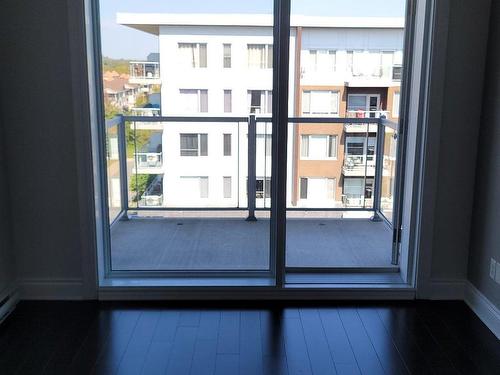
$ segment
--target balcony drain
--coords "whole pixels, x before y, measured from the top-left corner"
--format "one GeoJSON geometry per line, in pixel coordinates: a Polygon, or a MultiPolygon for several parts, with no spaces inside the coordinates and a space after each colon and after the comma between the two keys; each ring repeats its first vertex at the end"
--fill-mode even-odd
{"type": "Polygon", "coordinates": [[[319,223],[319,226],[324,226],[327,224],[323,223],[319,223]]]}
{"type": "Polygon", "coordinates": [[[182,223],[178,222],[180,223],[178,223],[175,225],[181,226],[184,224],[182,223]]]}

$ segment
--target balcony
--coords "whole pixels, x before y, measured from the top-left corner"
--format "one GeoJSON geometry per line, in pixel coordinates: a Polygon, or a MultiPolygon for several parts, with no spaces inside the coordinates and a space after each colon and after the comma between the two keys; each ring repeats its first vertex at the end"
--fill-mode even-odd
{"type": "MultiPolygon", "coordinates": [[[[370,133],[375,133],[377,130],[377,124],[373,123],[346,123],[344,126],[344,130],[348,133],[366,133],[367,131],[370,133]]],[[[388,111],[365,111],[351,110],[347,110],[346,115],[347,118],[355,118],[359,119],[362,118],[371,119],[376,118],[387,117],[389,113],[388,111]]]]}
{"type": "Polygon", "coordinates": [[[130,73],[129,82],[133,84],[150,85],[161,84],[160,73],[160,66],[158,62],[140,61],[131,61],[130,64],[130,73]]]}
{"type": "MultiPolygon", "coordinates": [[[[131,115],[136,116],[157,117],[161,115],[161,109],[154,107],[135,107],[131,109],[131,115]]],[[[159,122],[146,122],[136,121],[135,124],[136,128],[140,130],[163,130],[163,123],[159,122]]]]}
{"type": "MultiPolygon", "coordinates": [[[[191,117],[121,116],[107,122],[107,135],[118,148],[112,163],[108,163],[108,180],[112,179],[113,193],[108,198],[108,206],[113,213],[110,218],[113,270],[205,271],[211,270],[228,271],[261,271],[269,268],[270,167],[271,155],[267,135],[272,136],[270,117],[191,117]],[[131,153],[126,128],[134,129],[134,122],[165,123],[161,139],[165,140],[161,153],[145,153],[145,158],[139,158],[141,152],[131,153]],[[194,150],[187,157],[179,154],[179,134],[193,135],[181,146],[194,150]],[[199,134],[201,128],[208,136],[208,143],[199,134]],[[225,143],[227,134],[233,134],[231,142],[225,143]]],[[[300,205],[293,197],[291,180],[287,197],[287,235],[286,266],[291,269],[305,267],[320,268],[355,268],[364,267],[395,270],[391,228],[394,182],[395,124],[379,117],[370,117],[368,121],[378,128],[376,156],[367,161],[352,160],[346,157],[341,173],[376,181],[369,195],[337,194],[322,201],[300,200],[300,205]],[[372,221],[368,219],[374,216],[384,219],[372,221]]],[[[293,144],[293,135],[300,126],[335,127],[342,131],[346,118],[289,118],[289,143],[293,144]]],[[[294,164],[300,162],[300,155],[291,155],[287,164],[288,176],[296,176],[294,164]]],[[[316,198],[318,185],[315,181],[309,185],[310,198],[316,198]]],[[[366,126],[367,118],[352,118],[353,123],[366,126]]],[[[330,178],[341,185],[341,174],[330,178]]],[[[134,137],[134,144],[142,138],[134,137]]]]}
{"type": "Polygon", "coordinates": [[[343,165],[342,170],[344,176],[353,177],[362,177],[364,176],[371,177],[375,176],[376,162],[375,157],[368,157],[365,155],[353,156],[347,155],[349,156],[345,156],[343,165]]]}
{"type": "Polygon", "coordinates": [[[349,71],[351,76],[346,83],[348,87],[388,87],[400,84],[402,76],[402,65],[398,64],[392,65],[361,66],[357,69],[350,67],[349,71]]]}

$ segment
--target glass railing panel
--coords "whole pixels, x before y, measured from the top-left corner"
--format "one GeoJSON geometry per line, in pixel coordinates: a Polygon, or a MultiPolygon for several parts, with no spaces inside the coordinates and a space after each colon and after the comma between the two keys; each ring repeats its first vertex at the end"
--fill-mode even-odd
{"type": "Polygon", "coordinates": [[[395,130],[389,126],[384,126],[384,139],[383,156],[382,167],[381,190],[380,208],[383,215],[392,223],[393,221],[394,199],[396,174],[397,158],[396,160],[397,152],[397,134],[395,130]]]}
{"type": "Polygon", "coordinates": [[[115,122],[107,121],[106,126],[106,137],[105,141],[106,153],[106,160],[107,178],[108,198],[109,222],[111,223],[116,220],[122,210],[121,199],[121,183],[122,185],[121,177],[119,143],[119,127],[121,123],[114,121],[115,122]]]}
{"type": "Polygon", "coordinates": [[[129,197],[129,222],[120,222],[113,232],[113,244],[112,257],[114,270],[146,270],[151,268],[165,270],[231,270],[235,269],[266,270],[269,266],[269,216],[271,181],[271,123],[256,122],[252,129],[248,121],[204,120],[199,122],[193,117],[165,121],[165,118],[148,117],[143,121],[126,121],[128,193],[129,197]],[[163,253],[158,261],[152,256],[141,257],[128,246],[147,233],[143,240],[151,244],[153,253],[163,253]],[[249,199],[249,168],[253,168],[255,179],[252,189],[256,195],[249,199]],[[250,152],[249,137],[253,133],[253,156],[250,152]],[[250,214],[254,214],[258,222],[246,221],[250,214]]]}

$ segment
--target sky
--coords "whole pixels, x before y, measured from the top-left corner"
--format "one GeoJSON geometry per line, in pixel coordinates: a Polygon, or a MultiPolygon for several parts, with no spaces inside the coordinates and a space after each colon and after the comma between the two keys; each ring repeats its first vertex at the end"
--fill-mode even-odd
{"type": "MultiPolygon", "coordinates": [[[[146,58],[149,53],[158,51],[158,37],[116,24],[116,13],[123,12],[146,13],[264,13],[271,14],[273,9],[273,0],[267,0],[163,0],[100,0],[101,35],[103,55],[109,57],[141,60],[146,58]]],[[[292,0],[292,14],[320,16],[392,17],[403,17],[405,12],[405,0],[292,0]]]]}

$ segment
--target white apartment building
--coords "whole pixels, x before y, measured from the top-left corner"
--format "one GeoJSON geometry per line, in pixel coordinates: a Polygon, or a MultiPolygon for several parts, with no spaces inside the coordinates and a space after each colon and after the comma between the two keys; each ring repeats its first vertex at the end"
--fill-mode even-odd
{"type": "MultiPolygon", "coordinates": [[[[117,23],[159,36],[159,71],[155,65],[141,65],[137,71],[145,71],[143,80],[161,83],[161,115],[166,116],[232,117],[253,114],[270,118],[272,109],[272,64],[273,44],[272,15],[194,14],[128,14],[118,13],[117,23]]],[[[387,87],[394,84],[393,75],[402,64],[403,19],[379,19],[304,17],[292,17],[292,29],[290,39],[290,63],[289,112],[291,116],[345,116],[346,92],[336,87],[387,87]],[[295,69],[297,46],[300,50],[300,76],[295,69]],[[300,90],[301,105],[294,100],[296,90],[300,90]],[[328,97],[319,94],[330,91],[328,97]]],[[[152,173],[160,175],[155,181],[162,184],[161,205],[172,207],[247,207],[248,123],[206,122],[192,122],[136,123],[137,128],[162,131],[161,155],[146,149],[141,157],[147,164],[137,166],[137,173],[152,173]]],[[[271,151],[271,124],[258,122],[257,126],[256,155],[256,207],[270,206],[271,151]]],[[[294,155],[297,125],[290,123],[288,155],[288,197],[290,205],[295,205],[293,196],[298,155],[294,155]]],[[[367,99],[366,111],[374,110],[367,99]]],[[[357,94],[357,111],[362,101],[357,94]]],[[[139,82],[142,77],[135,75],[134,82],[139,82]]],[[[382,108],[379,97],[376,110],[382,108]]]]}

